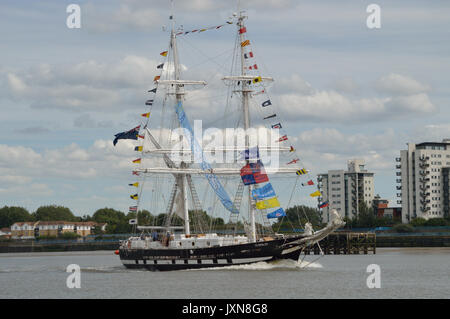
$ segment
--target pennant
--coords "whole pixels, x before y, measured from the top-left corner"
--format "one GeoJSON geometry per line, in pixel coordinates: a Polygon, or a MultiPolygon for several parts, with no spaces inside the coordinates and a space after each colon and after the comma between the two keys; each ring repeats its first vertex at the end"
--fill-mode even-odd
{"type": "Polygon", "coordinates": [[[130,208],[129,206],[129,211],[137,211],[137,206],[131,206],[130,208]]]}
{"type": "Polygon", "coordinates": [[[143,117],[149,118],[150,114],[151,113],[145,113],[140,115],[143,117]]]}
{"type": "Polygon", "coordinates": [[[258,83],[262,81],[262,79],[259,75],[257,78],[256,76],[253,80],[253,83],[258,83]]]}
{"type": "Polygon", "coordinates": [[[256,201],[255,207],[260,210],[270,208],[279,207],[280,205],[279,201],[278,201],[277,197],[276,197],[269,199],[257,202],[256,201]]]}
{"type": "Polygon", "coordinates": [[[310,194],[311,197],[315,197],[320,196],[322,195],[320,191],[319,190],[315,192],[310,194]]]}
{"type": "Polygon", "coordinates": [[[132,224],[137,224],[137,219],[130,219],[129,222],[129,224],[134,225],[132,224]]]}
{"type": "Polygon", "coordinates": [[[253,52],[248,52],[250,53],[244,53],[244,57],[245,59],[252,58],[253,58],[253,52]]]}
{"type": "Polygon", "coordinates": [[[137,171],[132,171],[132,175],[140,176],[139,175],[141,174],[137,171]]]}
{"type": "Polygon", "coordinates": [[[264,116],[264,120],[276,117],[276,114],[272,114],[272,115],[265,117],[264,116]]]}
{"type": "Polygon", "coordinates": [[[286,214],[284,210],[282,209],[284,208],[280,208],[276,210],[268,214],[267,213],[267,218],[277,218],[286,216],[286,214]]]}
{"type": "Polygon", "coordinates": [[[218,26],[215,28],[218,29],[222,27],[222,25],[218,26]]]}
{"type": "Polygon", "coordinates": [[[134,150],[137,151],[142,152],[143,148],[143,146],[136,146],[134,150]]]}
{"type": "Polygon", "coordinates": [[[254,200],[258,200],[267,198],[276,197],[276,194],[271,184],[269,183],[267,183],[267,184],[260,188],[255,188],[257,189],[252,190],[252,196],[254,200]]]}
{"type": "Polygon", "coordinates": [[[289,139],[288,138],[287,135],[285,135],[281,137],[278,141],[279,142],[285,141],[289,139]]]}
{"type": "Polygon", "coordinates": [[[254,65],[249,67],[250,70],[257,70],[258,68],[256,64],[254,64],[254,65]]]}
{"type": "Polygon", "coordinates": [[[157,89],[158,88],[154,88],[154,89],[147,91],[149,92],[156,93],[157,89]]]}
{"type": "Polygon", "coordinates": [[[241,42],[241,47],[244,47],[250,44],[250,41],[248,40],[244,40],[246,41],[241,42]]]}
{"type": "Polygon", "coordinates": [[[294,152],[295,150],[293,146],[290,146],[290,152],[294,152]]]}
{"type": "Polygon", "coordinates": [[[140,125],[128,131],[119,133],[115,135],[115,140],[114,138],[113,142],[114,147],[117,143],[119,139],[132,139],[137,140],[137,136],[139,132],[140,126],[140,125]]]}
{"type": "Polygon", "coordinates": [[[154,100],[147,100],[145,103],[145,105],[147,105],[151,106],[152,105],[154,100]]]}
{"type": "Polygon", "coordinates": [[[157,68],[158,69],[162,69],[164,65],[164,63],[162,63],[158,65],[157,68]]]}
{"type": "Polygon", "coordinates": [[[279,123],[278,123],[276,124],[275,124],[271,126],[273,130],[274,129],[281,129],[282,127],[283,126],[279,123]]]}
{"type": "Polygon", "coordinates": [[[134,163],[141,163],[141,158],[138,158],[138,159],[131,161],[134,163]]]}
{"type": "Polygon", "coordinates": [[[160,53],[160,55],[166,57],[168,53],[168,51],[164,51],[160,53]]]}
{"type": "Polygon", "coordinates": [[[134,182],[136,183],[128,184],[130,186],[138,187],[139,186],[139,182],[134,182]]]}
{"type": "Polygon", "coordinates": [[[160,78],[160,76],[155,76],[153,81],[155,82],[159,80],[160,78]]]}
{"type": "Polygon", "coordinates": [[[136,200],[138,200],[138,194],[133,194],[135,195],[130,195],[130,198],[136,200]]]}
{"type": "Polygon", "coordinates": [[[193,30],[190,32],[194,33],[198,31],[197,28],[196,30],[193,30]]]}
{"type": "Polygon", "coordinates": [[[298,159],[299,158],[295,159],[287,163],[287,165],[296,163],[300,160],[298,159]]]}
{"type": "Polygon", "coordinates": [[[208,29],[201,29],[199,32],[199,33],[202,32],[206,31],[208,29]]]}
{"type": "Polygon", "coordinates": [[[227,21],[227,24],[233,24],[233,22],[229,21],[227,21]]]}
{"type": "Polygon", "coordinates": [[[247,32],[246,27],[243,27],[239,29],[239,34],[243,34],[243,33],[247,32]]]}
{"type": "Polygon", "coordinates": [[[329,202],[327,201],[324,202],[318,205],[319,208],[324,208],[329,206],[329,202]]]}
{"type": "Polygon", "coordinates": [[[144,139],[146,137],[143,135],[138,135],[139,138],[144,139]]]}
{"type": "Polygon", "coordinates": [[[298,175],[302,175],[307,174],[307,171],[304,169],[299,169],[301,170],[297,170],[296,173],[298,175]]]}

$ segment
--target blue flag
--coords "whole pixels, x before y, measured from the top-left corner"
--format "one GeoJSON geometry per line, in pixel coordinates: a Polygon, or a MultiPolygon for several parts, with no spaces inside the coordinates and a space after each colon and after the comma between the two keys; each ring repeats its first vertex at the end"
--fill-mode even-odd
{"type": "Polygon", "coordinates": [[[276,210],[268,214],[267,213],[267,218],[276,218],[286,216],[286,215],[285,211],[281,208],[280,208],[276,210]]]}
{"type": "Polygon", "coordinates": [[[275,192],[271,184],[269,183],[264,186],[263,187],[252,190],[252,195],[253,199],[257,200],[274,197],[276,196],[275,192]]]}
{"type": "Polygon", "coordinates": [[[140,125],[128,131],[119,133],[115,135],[115,139],[114,139],[113,143],[114,147],[117,143],[119,139],[132,139],[137,140],[140,127],[140,125]]]}

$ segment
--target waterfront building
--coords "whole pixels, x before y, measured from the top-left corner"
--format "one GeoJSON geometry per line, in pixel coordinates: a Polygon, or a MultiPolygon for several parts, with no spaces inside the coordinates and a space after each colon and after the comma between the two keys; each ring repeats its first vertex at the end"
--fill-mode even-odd
{"type": "Polygon", "coordinates": [[[367,207],[371,207],[374,196],[374,173],[370,172],[365,169],[365,161],[362,159],[355,159],[347,161],[347,170],[329,170],[328,173],[318,175],[318,186],[323,196],[318,199],[320,203],[328,201],[329,206],[322,209],[322,222],[330,222],[330,216],[329,211],[335,208],[342,217],[353,218],[357,216],[360,210],[361,203],[364,202],[367,207]]]}
{"type": "Polygon", "coordinates": [[[6,228],[1,228],[0,231],[0,238],[10,238],[11,236],[11,230],[12,229],[4,227],[6,228]]]}
{"type": "Polygon", "coordinates": [[[65,233],[75,233],[83,237],[92,234],[94,229],[98,229],[101,231],[105,231],[107,223],[85,222],[50,221],[39,221],[37,222],[21,222],[15,223],[11,226],[12,232],[12,238],[21,239],[29,239],[41,236],[52,237],[58,237],[65,233]]]}
{"type": "Polygon", "coordinates": [[[11,226],[11,236],[12,238],[31,239],[35,237],[35,232],[36,226],[39,222],[17,222],[12,225],[11,226]]]}
{"type": "Polygon", "coordinates": [[[408,150],[400,150],[400,157],[396,158],[397,180],[397,196],[402,199],[397,201],[402,207],[402,223],[409,223],[413,218],[421,217],[426,219],[435,218],[440,218],[449,216],[449,193],[450,147],[450,139],[445,139],[441,142],[425,142],[418,144],[408,143],[408,150]]]}

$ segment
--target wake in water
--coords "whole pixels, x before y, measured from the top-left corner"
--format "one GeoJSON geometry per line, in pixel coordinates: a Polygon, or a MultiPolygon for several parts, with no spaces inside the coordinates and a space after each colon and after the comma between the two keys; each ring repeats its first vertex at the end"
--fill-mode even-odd
{"type": "Polygon", "coordinates": [[[185,271],[194,271],[217,270],[240,270],[259,271],[276,270],[287,271],[307,269],[314,269],[323,268],[322,265],[316,262],[310,262],[306,261],[298,262],[293,260],[287,259],[283,259],[285,260],[280,260],[268,262],[260,262],[249,264],[228,266],[222,267],[218,267],[199,269],[191,269],[185,271]]]}

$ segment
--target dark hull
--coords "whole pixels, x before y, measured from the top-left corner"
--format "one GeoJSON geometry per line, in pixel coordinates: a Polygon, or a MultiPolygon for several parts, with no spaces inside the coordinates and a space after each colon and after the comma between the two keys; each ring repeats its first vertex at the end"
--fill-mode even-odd
{"type": "Polygon", "coordinates": [[[119,253],[121,261],[127,268],[134,269],[146,269],[154,271],[165,271],[174,270],[197,269],[248,264],[264,261],[270,261],[282,259],[289,259],[298,260],[303,247],[290,243],[300,238],[296,236],[288,238],[272,240],[268,241],[244,244],[216,247],[189,249],[129,249],[123,248],[119,249],[119,253]]]}

